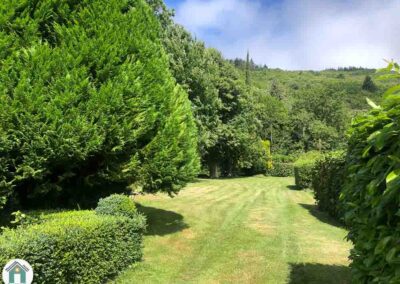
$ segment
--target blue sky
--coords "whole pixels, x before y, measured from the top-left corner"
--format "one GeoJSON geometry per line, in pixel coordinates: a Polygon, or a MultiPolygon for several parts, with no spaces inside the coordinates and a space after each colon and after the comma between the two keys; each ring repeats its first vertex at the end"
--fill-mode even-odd
{"type": "Polygon", "coordinates": [[[383,67],[385,63],[382,59],[400,59],[400,0],[242,0],[166,0],[167,5],[176,11],[175,21],[184,26],[198,38],[204,41],[208,46],[217,48],[228,58],[240,57],[244,58],[248,49],[252,57],[257,63],[290,70],[309,69],[317,70],[331,67],[348,66],[383,67]]]}

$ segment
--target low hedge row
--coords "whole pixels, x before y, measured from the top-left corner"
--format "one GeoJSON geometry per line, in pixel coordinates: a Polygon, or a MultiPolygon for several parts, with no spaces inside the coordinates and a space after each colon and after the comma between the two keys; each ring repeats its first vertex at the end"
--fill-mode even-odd
{"type": "Polygon", "coordinates": [[[275,162],[274,162],[271,168],[267,170],[267,175],[271,176],[280,177],[286,177],[293,176],[293,163],[275,162]]]}
{"type": "Polygon", "coordinates": [[[102,283],[114,276],[122,269],[141,259],[142,255],[142,234],[145,227],[145,218],[137,213],[133,218],[111,215],[97,214],[93,211],[69,211],[45,215],[39,223],[25,226],[21,226],[16,229],[7,229],[0,237],[0,267],[2,267],[11,259],[17,258],[24,259],[33,266],[36,283],[102,283]]]}
{"type": "Polygon", "coordinates": [[[342,211],[339,205],[340,204],[339,199],[342,188],[345,181],[345,177],[346,157],[344,152],[333,152],[325,155],[316,162],[312,176],[312,186],[317,204],[320,210],[329,213],[331,216],[340,221],[343,217],[342,211]]]}
{"type": "Polygon", "coordinates": [[[301,155],[298,159],[294,164],[294,168],[295,182],[297,188],[299,189],[310,188],[312,184],[312,175],[315,164],[317,160],[321,157],[321,153],[316,151],[311,151],[301,155]]]}

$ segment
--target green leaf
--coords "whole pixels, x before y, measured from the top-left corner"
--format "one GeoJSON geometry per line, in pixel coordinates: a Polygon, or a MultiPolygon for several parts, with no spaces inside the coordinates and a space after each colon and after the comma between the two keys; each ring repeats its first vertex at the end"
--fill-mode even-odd
{"type": "Polygon", "coordinates": [[[368,104],[374,109],[380,109],[381,107],[375,104],[371,99],[367,98],[366,99],[368,104]]]}
{"type": "Polygon", "coordinates": [[[388,184],[398,178],[399,178],[400,174],[400,169],[395,169],[397,170],[394,170],[387,175],[386,180],[386,184],[388,184]]]}
{"type": "Polygon", "coordinates": [[[385,248],[389,242],[389,240],[390,242],[392,238],[393,237],[390,236],[386,237],[380,240],[375,248],[374,254],[378,254],[382,253],[385,248]]]}
{"type": "Polygon", "coordinates": [[[394,248],[390,249],[388,253],[387,253],[385,258],[387,262],[391,263],[394,262],[395,258],[396,258],[396,254],[398,249],[396,247],[392,247],[394,248]]]}

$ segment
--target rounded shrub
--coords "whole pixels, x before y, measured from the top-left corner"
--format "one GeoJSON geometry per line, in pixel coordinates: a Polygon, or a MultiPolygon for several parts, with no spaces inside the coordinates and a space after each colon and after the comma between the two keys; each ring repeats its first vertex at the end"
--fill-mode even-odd
{"type": "Polygon", "coordinates": [[[316,151],[311,151],[301,155],[298,159],[294,164],[294,169],[295,183],[297,188],[299,189],[310,188],[312,184],[312,175],[315,164],[317,160],[321,157],[321,153],[316,151]]]}
{"type": "Polygon", "coordinates": [[[336,219],[340,220],[342,216],[339,204],[339,198],[345,179],[345,170],[346,164],[345,153],[341,151],[325,154],[321,159],[317,160],[312,175],[312,187],[317,204],[319,209],[328,213],[336,219]]]}
{"type": "MultiPolygon", "coordinates": [[[[354,244],[350,257],[352,261],[351,265],[354,283],[400,283],[400,159],[400,85],[391,88],[384,94],[381,107],[369,102],[373,109],[366,114],[357,118],[353,122],[350,134],[348,153],[348,172],[346,182],[342,192],[341,199],[344,204],[345,214],[345,220],[350,229],[348,237],[354,244]]],[[[385,76],[392,78],[400,78],[400,70],[399,65],[391,63],[387,71],[395,71],[385,76]]]]}
{"type": "Polygon", "coordinates": [[[97,206],[95,210],[96,214],[103,215],[107,215],[122,216],[130,218],[135,218],[138,214],[135,204],[128,196],[116,194],[114,194],[108,197],[100,199],[97,206]]]}
{"type": "Polygon", "coordinates": [[[6,230],[0,237],[0,266],[3,267],[10,259],[21,258],[29,262],[33,267],[35,274],[35,283],[104,283],[123,269],[142,258],[142,235],[145,224],[144,220],[139,214],[135,219],[118,216],[100,216],[91,211],[80,211],[72,212],[66,212],[46,215],[41,223],[26,226],[11,230],[6,230]]]}

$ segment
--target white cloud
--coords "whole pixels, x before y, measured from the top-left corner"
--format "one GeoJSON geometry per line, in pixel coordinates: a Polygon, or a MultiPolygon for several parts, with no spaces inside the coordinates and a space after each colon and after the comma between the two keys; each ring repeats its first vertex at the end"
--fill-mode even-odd
{"type": "Polygon", "coordinates": [[[286,69],[323,69],[329,67],[350,66],[380,67],[384,65],[382,59],[400,59],[400,0],[285,0],[279,4],[263,5],[261,0],[185,0],[178,8],[176,12],[176,21],[182,24],[210,46],[220,49],[227,58],[244,57],[248,48],[254,60],[258,63],[286,69]]]}

